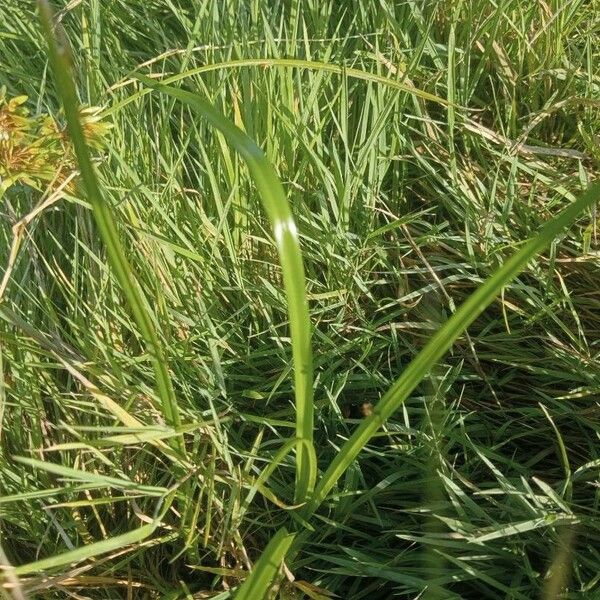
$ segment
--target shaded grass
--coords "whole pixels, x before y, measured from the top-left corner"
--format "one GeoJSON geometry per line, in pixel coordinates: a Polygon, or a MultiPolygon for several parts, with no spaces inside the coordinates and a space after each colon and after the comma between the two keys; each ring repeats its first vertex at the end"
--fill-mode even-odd
{"type": "MultiPolygon", "coordinates": [[[[316,353],[316,440],[324,468],[362,419],[361,404],[378,398],[458,304],[522,242],[595,176],[597,108],[579,98],[597,99],[597,18],[586,3],[466,5],[455,17],[445,3],[370,8],[360,3],[256,7],[252,5],[192,9],[180,4],[116,2],[108,9],[92,2],[66,13],[64,20],[88,75],[79,81],[83,99],[113,106],[131,96],[131,85],[105,92],[138,64],[174,47],[184,50],[153,63],[154,72],[174,73],[208,63],[268,56],[329,61],[397,79],[402,71],[416,86],[473,110],[457,110],[451,146],[445,110],[382,86],[334,74],[276,68],[212,72],[189,80],[264,148],[282,178],[299,226],[306,261],[316,353]],[[538,154],[539,146],[578,151],[587,158],[538,154]],[[453,77],[447,69],[451,21],[455,19],[453,77]],[[413,239],[439,280],[435,280],[409,240],[413,239]],[[513,145],[532,127],[524,141],[535,153],[513,145]]],[[[321,511],[309,546],[290,567],[296,576],[346,597],[413,597],[434,581],[446,597],[537,597],[566,523],[580,522],[573,550],[570,597],[590,597],[597,584],[597,360],[597,253],[591,214],[521,275],[469,329],[476,355],[465,337],[398,415],[369,444],[321,511]],[[557,431],[566,449],[573,485],[570,499],[557,431]],[[423,491],[433,480],[442,481],[442,498],[424,499],[423,491]],[[440,416],[431,416],[432,397],[442,406],[440,416]],[[432,514],[441,525],[437,532],[429,526],[432,514]],[[428,563],[432,551],[443,560],[428,563]]],[[[236,570],[247,570],[285,519],[279,507],[257,495],[246,505],[254,479],[290,438],[293,414],[286,310],[274,245],[251,184],[234,153],[192,113],[164,98],[146,96],[112,114],[115,126],[111,148],[98,167],[142,285],[156,310],[184,423],[207,423],[184,435],[194,457],[190,498],[179,497],[186,516],[168,513],[157,544],[137,547],[47,582],[35,577],[22,584],[33,593],[64,597],[61,581],[92,596],[184,594],[236,585],[236,570]],[[198,565],[230,570],[218,576],[188,569],[184,547],[195,548],[198,565]],[[181,522],[198,523],[190,539],[181,522]],[[91,576],[108,578],[101,588],[91,576]]],[[[173,485],[173,459],[148,442],[118,444],[105,437],[132,435],[131,426],[113,432],[114,418],[78,373],[152,431],[164,426],[156,411],[150,363],[105,262],[104,253],[84,202],[74,195],[33,223],[9,289],[8,306],[39,334],[36,339],[13,318],[1,331],[6,400],[2,436],[2,487],[4,494],[48,493],[0,505],[5,553],[15,566],[76,547],[135,529],[156,508],[152,498],[86,487],[16,465],[9,457],[29,449],[55,463],[155,486],[173,485]]],[[[43,83],[43,45],[27,4],[3,3],[9,35],[0,44],[9,93],[25,93],[56,110],[54,92],[43,83]]],[[[293,503],[293,460],[288,456],[269,481],[278,502],[293,503]]],[[[19,189],[7,203],[21,217],[36,198],[34,191],[19,189]]]]}

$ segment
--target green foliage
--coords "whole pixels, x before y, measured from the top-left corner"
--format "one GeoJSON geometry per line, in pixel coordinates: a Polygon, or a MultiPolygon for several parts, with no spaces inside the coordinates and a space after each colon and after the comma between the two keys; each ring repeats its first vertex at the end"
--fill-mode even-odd
{"type": "MultiPolygon", "coordinates": [[[[155,322],[147,301],[138,283],[137,278],[126,257],[111,210],[105,202],[98,184],[86,141],[84,126],[79,117],[80,113],[75,86],[70,72],[71,62],[70,48],[67,40],[54,35],[53,14],[48,3],[40,0],[39,5],[44,32],[49,46],[49,57],[63,105],[68,126],[68,132],[71,139],[88,200],[92,206],[98,229],[107,248],[108,257],[122,288],[134,318],[147,344],[152,360],[157,390],[166,422],[173,427],[180,426],[179,410],[175,396],[167,362],[159,339],[155,330],[155,322]]],[[[180,441],[174,447],[185,455],[184,444],[180,441]]]]}
{"type": "MultiPolygon", "coordinates": [[[[21,183],[37,188],[50,184],[58,187],[75,168],[76,163],[73,149],[60,125],[49,115],[40,115],[32,116],[26,105],[28,98],[23,95],[7,99],[5,87],[0,92],[0,196],[16,183],[21,183]]],[[[104,147],[110,125],[102,121],[97,107],[84,107],[79,110],[79,116],[86,142],[92,149],[99,150],[104,147]]]]}
{"type": "MultiPolygon", "coordinates": [[[[71,40],[78,96],[84,104],[102,105],[101,122],[112,126],[93,170],[146,306],[170,379],[182,426],[170,422],[157,382],[153,348],[130,309],[85,187],[68,186],[65,197],[30,218],[0,306],[0,542],[6,592],[18,597],[173,598],[233,597],[245,585],[268,587],[281,598],[557,598],[589,598],[598,593],[598,422],[598,247],[594,208],[584,210],[570,229],[539,230],[566,209],[570,220],[598,173],[598,12],[591,2],[337,2],[199,2],[152,0],[58,1],[58,17],[71,40]],[[296,437],[298,406],[293,334],[278,247],[256,178],[225,132],[216,131],[197,99],[204,99],[261,148],[280,180],[297,227],[313,329],[314,397],[314,431],[296,437]],[[317,492],[309,506],[298,506],[298,453],[311,433],[318,458],[317,492]],[[482,312],[460,308],[497,270],[514,277],[516,251],[521,271],[482,312]],[[190,105],[136,80],[138,72],[193,98],[190,105]],[[531,261],[525,239],[552,243],[531,261]]],[[[0,2],[0,79],[8,100],[27,94],[31,114],[48,114],[62,124],[60,93],[45,62],[46,45],[30,2],[0,2]]],[[[31,179],[30,185],[11,185],[4,193],[0,226],[0,265],[11,261],[12,222],[20,223],[52,180],[31,179]]]]}
{"type": "Polygon", "coordinates": [[[236,600],[252,600],[256,598],[266,597],[270,589],[290,546],[294,539],[294,535],[289,535],[285,529],[281,529],[274,536],[265,549],[250,575],[240,588],[236,596],[236,600]]]}

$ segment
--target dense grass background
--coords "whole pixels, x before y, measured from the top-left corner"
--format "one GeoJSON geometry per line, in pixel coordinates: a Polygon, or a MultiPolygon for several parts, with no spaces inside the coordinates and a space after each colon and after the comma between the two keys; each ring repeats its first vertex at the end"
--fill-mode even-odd
{"type": "MultiPolygon", "coordinates": [[[[599,14],[597,1],[334,2],[284,1],[86,0],[59,4],[79,64],[81,100],[102,107],[114,128],[97,165],[133,264],[152,303],[171,369],[192,464],[185,464],[150,442],[142,442],[113,418],[97,389],[146,425],[143,436],[168,435],[154,397],[151,363],[112,273],[86,202],[74,192],[32,222],[2,304],[1,341],[0,522],[3,550],[12,565],[21,565],[134,530],[154,515],[161,489],[177,486],[177,499],[152,538],[81,563],[22,578],[22,589],[32,597],[149,598],[227,597],[281,525],[293,523],[291,514],[252,490],[252,481],[294,432],[288,319],[274,243],[246,167],[218,134],[187,108],[158,93],[132,97],[140,86],[127,75],[132,71],[172,74],[214,63],[221,67],[184,79],[184,87],[204,94],[263,148],[282,179],[300,230],[314,323],[316,439],[321,469],[447,315],[523,241],[594,178],[598,170],[600,113],[599,14]],[[379,83],[311,69],[233,66],[231,60],[266,57],[316,60],[400,80],[450,101],[450,108],[379,83]],[[53,472],[14,461],[15,454],[54,464],[53,472]],[[87,472],[90,478],[77,480],[63,466],[87,472]]],[[[327,590],[343,598],[554,598],[547,573],[553,559],[570,567],[568,598],[600,598],[599,451],[599,256],[594,214],[588,214],[510,286],[471,328],[436,371],[366,449],[315,518],[309,542],[288,567],[297,582],[282,584],[280,597],[316,597],[327,590]]],[[[45,46],[32,1],[5,0],[0,8],[0,81],[11,95],[28,94],[31,110],[58,112],[57,96],[48,78],[45,46]]],[[[41,199],[39,190],[14,186],[2,200],[0,264],[7,264],[13,224],[41,199]]],[[[268,481],[280,504],[293,504],[294,464],[289,455],[268,481]]]]}

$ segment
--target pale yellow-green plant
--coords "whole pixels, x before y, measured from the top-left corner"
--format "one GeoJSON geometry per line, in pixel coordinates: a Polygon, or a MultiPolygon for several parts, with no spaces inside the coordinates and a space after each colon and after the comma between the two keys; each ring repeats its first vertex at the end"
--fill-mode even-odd
{"type": "MultiPolygon", "coordinates": [[[[72,144],[63,126],[48,114],[33,115],[27,106],[28,96],[22,95],[9,98],[4,87],[0,91],[0,196],[15,184],[19,183],[43,190],[48,184],[57,189],[77,168],[77,162],[72,144]]],[[[78,113],[86,143],[93,149],[101,150],[105,143],[111,125],[101,119],[99,107],[79,107],[78,113]]]]}

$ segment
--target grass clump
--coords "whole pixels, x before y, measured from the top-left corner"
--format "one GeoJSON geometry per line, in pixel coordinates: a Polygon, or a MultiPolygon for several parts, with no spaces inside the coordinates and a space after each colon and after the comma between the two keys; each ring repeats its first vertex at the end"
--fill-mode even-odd
{"type": "MultiPolygon", "coordinates": [[[[58,15],[73,45],[81,100],[102,107],[103,120],[113,126],[97,167],[99,185],[128,262],[136,272],[157,344],[151,343],[125,300],[128,290],[92,217],[90,191],[72,187],[33,220],[13,265],[1,308],[2,412],[0,463],[0,521],[6,594],[36,597],[221,597],[261,593],[274,580],[279,597],[472,598],[592,597],[597,591],[597,331],[595,212],[585,210],[571,229],[544,229],[550,247],[529,263],[523,244],[563,209],[571,213],[597,173],[597,15],[586,2],[527,5],[521,2],[389,4],[315,2],[202,4],[117,1],[106,7],[97,2],[60,5],[58,15]],[[261,193],[224,131],[218,134],[193,103],[204,97],[260,147],[279,175],[299,232],[311,312],[314,361],[314,439],[320,474],[311,505],[298,507],[299,444],[296,440],[298,379],[292,384],[294,330],[272,227],[261,209],[261,193]],[[493,304],[458,308],[502,265],[506,276],[515,251],[525,271],[508,283],[493,304]],[[169,419],[157,381],[154,346],[162,348],[181,425],[169,419]],[[398,402],[393,381],[406,381],[422,348],[431,348],[427,379],[415,378],[398,402]],[[133,73],[183,87],[146,93],[133,73]],[[461,322],[444,342],[433,334],[461,322]],[[176,97],[189,91],[195,100],[185,105],[176,97]],[[390,408],[380,417],[379,398],[390,408]]],[[[30,96],[30,114],[59,113],[59,95],[46,77],[46,49],[32,4],[7,1],[0,9],[6,25],[0,43],[7,97],[30,96]]],[[[9,226],[42,200],[39,186],[13,185],[3,197],[9,226]]],[[[0,250],[5,265],[10,263],[12,231],[5,225],[0,250]]]]}

